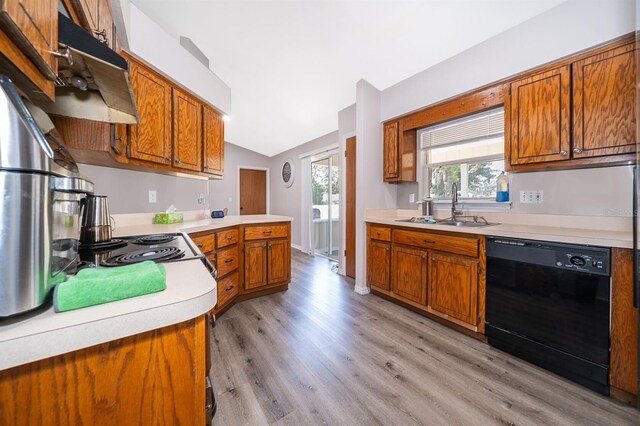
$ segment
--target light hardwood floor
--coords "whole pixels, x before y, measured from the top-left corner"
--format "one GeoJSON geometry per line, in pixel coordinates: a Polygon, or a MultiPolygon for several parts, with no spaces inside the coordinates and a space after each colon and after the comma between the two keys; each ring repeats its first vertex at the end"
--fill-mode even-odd
{"type": "Polygon", "coordinates": [[[640,414],[632,408],[595,393],[373,295],[361,296],[353,292],[352,283],[331,272],[329,260],[308,256],[293,250],[292,279],[289,291],[239,303],[219,318],[212,332],[212,374],[218,397],[218,412],[214,420],[214,425],[304,425],[308,424],[377,425],[483,425],[488,424],[549,425],[640,425],[640,414]]]}

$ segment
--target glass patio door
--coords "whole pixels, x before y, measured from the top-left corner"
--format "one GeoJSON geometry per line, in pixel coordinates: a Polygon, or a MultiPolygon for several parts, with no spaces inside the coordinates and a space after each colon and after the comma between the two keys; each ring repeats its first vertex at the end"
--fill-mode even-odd
{"type": "Polygon", "coordinates": [[[337,260],[340,244],[340,226],[339,207],[340,203],[339,184],[339,155],[335,154],[329,154],[325,157],[311,162],[312,206],[312,237],[314,253],[337,260]]]}

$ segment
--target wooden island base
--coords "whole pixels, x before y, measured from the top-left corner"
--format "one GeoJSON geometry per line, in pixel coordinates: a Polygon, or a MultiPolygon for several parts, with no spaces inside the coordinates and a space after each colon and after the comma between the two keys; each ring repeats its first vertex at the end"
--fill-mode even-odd
{"type": "Polygon", "coordinates": [[[76,424],[115,425],[136,424],[205,425],[206,376],[208,369],[206,315],[185,322],[139,334],[9,369],[0,371],[0,425],[72,425],[76,424]]]}

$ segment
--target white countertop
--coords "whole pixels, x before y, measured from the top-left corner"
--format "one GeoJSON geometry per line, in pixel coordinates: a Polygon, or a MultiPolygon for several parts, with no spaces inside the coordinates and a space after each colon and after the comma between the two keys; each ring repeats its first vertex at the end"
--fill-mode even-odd
{"type": "Polygon", "coordinates": [[[293,219],[287,216],[269,215],[257,215],[229,216],[219,219],[213,219],[209,218],[203,219],[186,221],[182,223],[172,224],[152,224],[145,216],[143,224],[132,215],[122,215],[116,217],[116,228],[113,233],[115,237],[135,235],[168,233],[183,232],[191,233],[219,229],[233,226],[264,223],[283,222],[289,222],[293,219]]]}
{"type": "Polygon", "coordinates": [[[31,312],[0,321],[0,370],[5,369],[137,334],[186,321],[208,312],[217,303],[217,284],[201,261],[197,259],[177,262],[165,263],[167,275],[167,287],[164,291],[61,313],[55,313],[51,303],[31,312]]]}
{"type": "Polygon", "coordinates": [[[607,247],[632,248],[633,241],[631,232],[616,230],[575,228],[507,223],[480,228],[462,228],[450,225],[424,224],[398,221],[407,218],[406,216],[368,216],[365,222],[406,227],[428,230],[434,230],[491,236],[518,238],[574,244],[580,244],[607,247]]]}

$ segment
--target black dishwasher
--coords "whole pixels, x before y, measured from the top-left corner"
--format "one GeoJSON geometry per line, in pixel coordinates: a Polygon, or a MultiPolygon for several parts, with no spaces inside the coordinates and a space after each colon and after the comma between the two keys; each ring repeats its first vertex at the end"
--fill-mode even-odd
{"type": "Polygon", "coordinates": [[[606,248],[493,237],[488,237],[487,245],[486,334],[491,345],[576,382],[603,394],[608,394],[610,299],[610,249],[606,248]]]}

